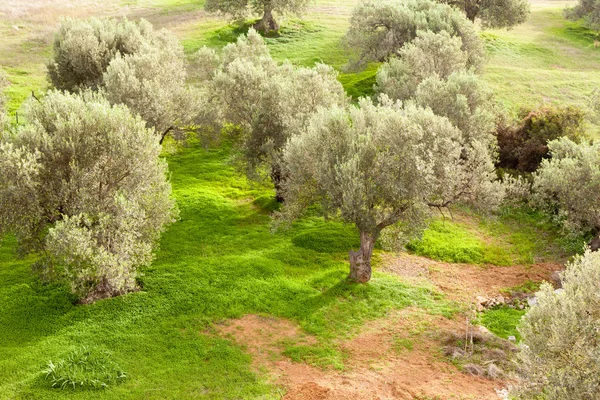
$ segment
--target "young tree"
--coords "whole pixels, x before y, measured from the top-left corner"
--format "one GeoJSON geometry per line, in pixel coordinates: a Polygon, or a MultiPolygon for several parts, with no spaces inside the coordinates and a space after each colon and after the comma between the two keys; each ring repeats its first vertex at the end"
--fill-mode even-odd
{"type": "MultiPolygon", "coordinates": [[[[312,68],[295,67],[288,62],[280,65],[272,59],[263,40],[256,31],[251,30],[248,35],[225,47],[209,84],[209,91],[215,96],[213,105],[221,111],[220,119],[224,123],[235,124],[241,128],[241,133],[235,140],[239,164],[251,179],[261,178],[265,172],[269,174],[276,188],[278,200],[282,201],[281,190],[281,183],[284,178],[282,170],[281,157],[282,148],[290,137],[300,132],[310,118],[319,108],[346,104],[347,97],[334,69],[323,64],[318,64],[312,68]]],[[[204,60],[203,65],[214,66],[215,54],[204,50],[204,60]]]]}
{"type": "Polygon", "coordinates": [[[483,28],[497,29],[504,28],[509,29],[526,21],[530,13],[530,3],[526,0],[442,0],[440,1],[457,8],[464,12],[469,20],[473,22],[479,17],[483,28]]]}
{"type": "Polygon", "coordinates": [[[583,142],[578,144],[567,138],[561,138],[548,143],[550,159],[543,160],[535,174],[533,187],[534,195],[533,199],[535,204],[552,213],[556,213],[559,219],[564,221],[566,229],[577,232],[594,232],[598,234],[589,244],[595,251],[600,248],[600,202],[600,142],[587,143],[583,142]]]}
{"type": "Polygon", "coordinates": [[[588,27],[597,31],[600,31],[600,1],[596,0],[579,0],[577,5],[575,7],[567,8],[565,10],[565,17],[571,20],[578,20],[583,19],[588,27]]]}
{"type": "Polygon", "coordinates": [[[209,12],[219,12],[228,15],[234,19],[239,20],[246,18],[250,10],[257,14],[262,14],[262,18],[253,27],[257,30],[266,33],[279,30],[279,26],[273,16],[273,12],[282,13],[289,13],[300,14],[306,7],[310,0],[207,0],[205,4],[205,10],[209,12]]]}
{"type": "Polygon", "coordinates": [[[79,95],[50,91],[40,103],[32,102],[27,118],[28,123],[19,127],[16,133],[5,134],[0,142],[0,237],[7,232],[15,233],[22,252],[40,252],[41,258],[38,267],[45,278],[63,281],[85,302],[122,294],[136,289],[137,269],[152,262],[154,248],[166,225],[173,221],[176,214],[167,175],[167,163],[159,158],[161,148],[152,130],[146,129],[144,121],[133,116],[125,106],[112,106],[98,94],[86,93],[79,95]]]}
{"type": "Polygon", "coordinates": [[[284,154],[284,164],[289,177],[285,184],[285,204],[279,218],[285,221],[297,218],[310,203],[320,202],[328,213],[340,216],[344,221],[355,224],[360,231],[361,245],[359,250],[350,252],[350,281],[366,283],[371,279],[371,257],[374,245],[383,230],[392,226],[405,230],[421,226],[427,221],[429,207],[443,206],[460,201],[480,206],[495,206],[503,195],[495,183],[492,160],[475,168],[464,161],[463,152],[471,146],[464,142],[462,133],[446,118],[435,115],[432,111],[410,105],[402,108],[401,103],[384,102],[380,106],[367,99],[360,99],[360,108],[351,106],[346,109],[334,107],[322,110],[313,117],[305,133],[291,138],[284,154]]]}
{"type": "Polygon", "coordinates": [[[521,322],[519,329],[522,337],[521,350],[518,355],[518,361],[520,380],[519,385],[513,393],[518,399],[578,400],[600,399],[600,336],[598,329],[600,322],[600,253],[587,252],[568,265],[563,275],[563,292],[555,293],[549,283],[544,283],[537,294],[537,304],[531,307],[521,322]]]}
{"type": "Polygon", "coordinates": [[[431,31],[435,33],[445,31],[452,37],[460,37],[462,41],[462,49],[467,55],[468,64],[475,66],[480,65],[485,57],[485,51],[473,24],[459,11],[447,5],[428,0],[385,0],[376,2],[368,1],[360,4],[354,9],[350,22],[350,28],[344,39],[347,47],[357,54],[355,58],[349,65],[360,67],[371,61],[385,61],[396,55],[403,46],[415,39],[419,31],[431,31]]]}

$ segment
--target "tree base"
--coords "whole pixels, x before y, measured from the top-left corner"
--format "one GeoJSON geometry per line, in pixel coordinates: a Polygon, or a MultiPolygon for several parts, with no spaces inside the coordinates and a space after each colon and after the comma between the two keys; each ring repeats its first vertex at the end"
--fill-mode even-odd
{"type": "Polygon", "coordinates": [[[271,12],[266,11],[261,20],[260,20],[252,26],[254,29],[263,33],[264,34],[268,34],[271,32],[278,32],[280,28],[279,24],[275,20],[271,12]]]}
{"type": "Polygon", "coordinates": [[[600,250],[600,234],[599,234],[593,238],[589,243],[588,246],[589,246],[591,251],[596,251],[600,250]]]}

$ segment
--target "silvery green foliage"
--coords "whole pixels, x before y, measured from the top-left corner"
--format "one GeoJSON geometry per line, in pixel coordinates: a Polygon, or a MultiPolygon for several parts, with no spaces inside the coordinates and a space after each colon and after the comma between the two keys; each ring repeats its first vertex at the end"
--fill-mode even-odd
{"type": "Polygon", "coordinates": [[[504,28],[509,29],[526,21],[530,13],[530,3],[526,0],[441,0],[441,2],[448,4],[461,10],[465,13],[468,19],[474,22],[476,19],[480,19],[481,25],[484,29],[497,29],[504,28]]]}
{"type": "Polygon", "coordinates": [[[157,134],[162,136],[168,130],[176,126],[185,126],[193,122],[199,113],[195,108],[202,104],[200,94],[186,86],[187,67],[183,48],[174,36],[165,36],[162,45],[158,47],[149,47],[137,53],[122,56],[119,54],[112,60],[103,76],[103,91],[109,101],[113,104],[125,104],[134,112],[140,115],[146,122],[148,127],[154,127],[157,134]]]}
{"type": "Polygon", "coordinates": [[[520,399],[573,400],[590,400],[600,398],[600,253],[588,251],[569,265],[563,275],[563,292],[556,293],[549,283],[544,283],[537,294],[537,304],[531,307],[523,319],[519,328],[522,338],[522,345],[518,357],[520,378],[520,383],[512,393],[520,399]]]}
{"type": "Polygon", "coordinates": [[[206,50],[198,55],[200,64],[206,65],[209,70],[202,74],[212,76],[212,80],[208,83],[216,107],[221,113],[220,120],[224,123],[234,124],[241,127],[241,135],[236,140],[236,146],[239,151],[239,160],[250,178],[260,177],[265,169],[271,174],[277,169],[282,148],[290,137],[302,131],[308,120],[319,108],[346,104],[347,97],[342,86],[337,79],[337,72],[332,68],[323,64],[318,64],[312,68],[297,67],[288,62],[279,64],[271,57],[262,37],[253,29],[246,36],[239,38],[237,43],[230,44],[223,49],[219,63],[214,62],[214,54],[206,50]]]}
{"type": "Polygon", "coordinates": [[[354,224],[374,242],[385,227],[396,225],[408,231],[416,227],[422,227],[429,214],[429,205],[461,200],[477,201],[481,198],[488,202],[499,195],[490,178],[494,165],[483,167],[466,164],[462,156],[466,144],[460,131],[446,118],[435,115],[432,111],[411,105],[404,107],[400,104],[385,101],[377,106],[367,99],[361,99],[358,107],[350,106],[346,108],[336,107],[321,111],[312,118],[305,133],[291,138],[284,154],[285,165],[289,176],[285,192],[286,203],[280,217],[283,221],[294,219],[311,203],[320,202],[328,213],[338,214],[346,221],[354,224]]]}
{"type": "Polygon", "coordinates": [[[591,29],[597,30],[600,29],[600,2],[597,0],[579,0],[577,5],[575,7],[567,8],[565,10],[565,16],[569,19],[574,20],[578,20],[583,19],[588,27],[591,29]]]}
{"type": "Polygon", "coordinates": [[[205,4],[205,9],[210,12],[220,12],[231,17],[235,20],[240,20],[246,18],[250,12],[261,14],[272,11],[283,13],[290,13],[299,14],[305,9],[310,0],[207,0],[205,4]]]}
{"type": "Polygon", "coordinates": [[[161,47],[169,43],[170,39],[166,31],[155,32],[150,23],[142,19],[139,23],[126,20],[92,18],[85,20],[67,18],[62,21],[59,30],[55,36],[53,57],[48,66],[48,77],[54,88],[74,92],[86,89],[97,89],[102,85],[103,75],[111,61],[119,54],[124,55],[134,54],[150,47],[161,47]]]}
{"type": "Polygon", "coordinates": [[[153,250],[161,233],[176,215],[165,161],[159,158],[161,149],[156,137],[139,117],[134,117],[124,105],[113,106],[99,95],[87,92],[79,95],[51,91],[40,102],[29,102],[28,124],[19,126],[17,132],[3,135],[0,147],[0,235],[10,232],[15,233],[22,251],[42,253],[39,269],[46,278],[63,281],[70,285],[73,292],[86,301],[121,294],[135,289],[138,268],[149,264],[153,257],[153,250]]]}
{"type": "Polygon", "coordinates": [[[442,79],[446,79],[453,73],[457,71],[465,71],[472,67],[480,68],[480,65],[474,66],[469,65],[468,54],[462,50],[462,42],[460,37],[451,37],[449,33],[445,31],[434,33],[430,31],[419,31],[415,39],[401,48],[398,52],[398,56],[392,58],[381,66],[377,73],[377,80],[376,91],[386,93],[391,99],[405,100],[414,96],[420,83],[431,76],[436,76],[442,79]]]}
{"type": "Polygon", "coordinates": [[[380,1],[369,1],[361,3],[354,9],[350,23],[350,28],[344,39],[347,47],[356,53],[356,58],[350,64],[354,66],[363,66],[370,61],[385,61],[396,55],[401,48],[415,39],[419,31],[446,32],[453,37],[460,37],[462,41],[462,50],[466,53],[469,65],[480,65],[485,57],[484,47],[472,23],[459,11],[447,5],[428,0],[382,0],[380,1]]]}
{"type": "Polygon", "coordinates": [[[534,176],[533,193],[533,200],[535,204],[551,212],[557,212],[559,218],[564,222],[567,229],[575,232],[588,231],[600,228],[600,142],[587,143],[583,142],[578,144],[567,138],[561,138],[547,143],[552,158],[543,160],[534,176]]]}

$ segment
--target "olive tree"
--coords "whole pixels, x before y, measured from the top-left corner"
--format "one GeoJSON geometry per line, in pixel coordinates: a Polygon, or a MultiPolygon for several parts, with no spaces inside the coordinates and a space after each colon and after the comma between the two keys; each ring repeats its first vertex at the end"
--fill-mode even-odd
{"type": "Polygon", "coordinates": [[[467,61],[469,65],[480,65],[485,56],[484,48],[473,24],[459,11],[447,5],[428,0],[384,0],[380,1],[368,1],[360,4],[354,9],[350,22],[350,28],[344,39],[345,45],[356,54],[350,65],[360,67],[371,61],[385,61],[396,55],[401,48],[415,39],[419,31],[446,32],[453,37],[460,37],[462,42],[461,48],[467,55],[467,61]]]}
{"type": "Polygon", "coordinates": [[[118,54],[122,55],[135,54],[149,47],[162,47],[170,41],[167,31],[155,31],[150,23],[143,19],[139,22],[135,22],[126,20],[91,18],[83,20],[67,18],[62,21],[54,39],[53,56],[47,67],[49,80],[54,88],[74,92],[86,89],[97,89],[102,85],[103,75],[110,63],[118,54]]]}
{"type": "Polygon", "coordinates": [[[448,79],[454,72],[469,71],[479,71],[482,67],[482,59],[476,59],[477,64],[472,64],[469,59],[468,54],[463,48],[461,37],[453,37],[446,31],[435,33],[431,31],[419,31],[413,41],[405,45],[398,51],[397,56],[391,58],[379,68],[376,78],[377,83],[375,87],[376,92],[387,94],[390,98],[398,100],[406,100],[414,97],[420,83],[426,79],[435,76],[441,79],[448,79]]]}
{"type": "Polygon", "coordinates": [[[583,19],[588,27],[597,31],[600,31],[600,2],[597,0],[579,0],[577,5],[573,7],[565,9],[565,15],[568,19],[575,20],[579,20],[583,19]]]}
{"type": "Polygon", "coordinates": [[[148,127],[152,127],[161,138],[161,143],[167,133],[178,128],[203,122],[200,118],[204,104],[201,92],[186,85],[187,71],[187,63],[182,45],[174,35],[165,30],[155,31],[149,22],[142,20],[138,23],[125,20],[91,18],[87,20],[77,20],[67,19],[62,22],[54,43],[54,58],[48,66],[50,80],[55,88],[75,92],[87,89],[102,91],[112,104],[125,104],[135,113],[139,114],[146,122],[148,127]]]}
{"type": "Polygon", "coordinates": [[[483,28],[499,29],[504,28],[509,29],[526,21],[530,13],[530,3],[526,0],[439,0],[442,2],[457,8],[463,11],[468,19],[473,22],[477,19],[479,19],[483,28]]]}
{"type": "Polygon", "coordinates": [[[160,138],[160,144],[169,132],[179,127],[187,126],[198,122],[199,108],[204,105],[200,92],[186,85],[187,72],[185,58],[182,47],[174,37],[165,47],[148,50],[140,53],[122,56],[118,55],[112,60],[103,76],[103,85],[102,90],[108,100],[113,104],[125,104],[134,112],[140,115],[147,125],[155,129],[160,138]]]}
{"type": "Polygon", "coordinates": [[[482,155],[481,149],[485,149],[483,157],[495,159],[497,143],[494,133],[495,127],[495,106],[491,93],[475,73],[481,66],[469,65],[468,54],[463,50],[460,37],[452,37],[446,32],[435,33],[420,31],[414,40],[399,51],[398,56],[383,64],[377,74],[376,92],[388,98],[424,108],[430,108],[436,115],[447,117],[453,125],[459,129],[464,137],[465,143],[479,142],[477,151],[471,151],[468,155],[476,158],[482,155]]]}
{"type": "Polygon", "coordinates": [[[263,16],[257,23],[253,25],[254,29],[265,33],[279,30],[279,25],[273,16],[273,12],[282,13],[290,13],[299,14],[305,9],[310,0],[207,0],[205,3],[205,10],[211,12],[219,12],[228,15],[234,19],[239,20],[246,18],[250,11],[263,16]]]}
{"type": "Polygon", "coordinates": [[[376,105],[369,99],[360,99],[358,107],[350,106],[346,108],[334,107],[322,110],[313,117],[304,133],[291,138],[284,152],[284,163],[288,176],[285,186],[286,203],[278,217],[283,221],[289,221],[300,215],[310,204],[318,201],[330,215],[337,215],[345,221],[356,225],[360,232],[361,243],[359,251],[350,251],[350,281],[366,283],[371,279],[371,257],[375,243],[384,229],[393,226],[403,231],[424,225],[429,215],[429,208],[461,201],[481,207],[494,207],[501,199],[503,192],[494,182],[494,169],[491,160],[480,160],[482,164],[476,165],[465,162],[463,152],[472,145],[464,142],[463,135],[447,118],[435,115],[431,110],[389,101],[376,105]]]}
{"type": "Polygon", "coordinates": [[[579,257],[568,265],[562,276],[563,290],[556,293],[550,284],[544,283],[537,294],[537,304],[531,307],[522,319],[519,329],[522,337],[521,350],[518,355],[520,382],[512,394],[520,399],[575,400],[586,400],[600,398],[600,333],[598,329],[600,322],[600,253],[587,251],[584,255],[579,257]]]}
{"type": "Polygon", "coordinates": [[[281,196],[281,183],[283,179],[281,161],[281,152],[288,139],[300,132],[310,118],[319,108],[346,104],[347,97],[334,69],[323,64],[318,64],[312,68],[297,67],[288,62],[279,64],[271,57],[262,37],[252,29],[248,35],[238,39],[237,43],[226,46],[219,58],[215,53],[206,50],[202,51],[203,64],[215,68],[211,75],[208,85],[213,96],[214,107],[219,109],[222,123],[234,124],[240,127],[240,132],[235,141],[239,164],[251,179],[258,179],[267,173],[273,182],[277,191],[278,200],[284,200],[281,196]]]}
{"type": "MultiPolygon", "coordinates": [[[[534,195],[533,199],[535,204],[557,215],[559,219],[563,221],[568,230],[578,232],[600,232],[600,142],[587,143],[583,142],[579,144],[568,138],[561,138],[548,143],[548,147],[551,158],[543,160],[535,174],[533,186],[534,195]]],[[[591,241],[590,246],[595,250],[600,249],[600,233],[591,241]]]]}
{"type": "Polygon", "coordinates": [[[124,105],[113,105],[96,93],[73,94],[52,91],[39,102],[30,103],[26,123],[11,133],[5,133],[0,142],[0,236],[9,232],[16,235],[22,253],[37,252],[41,258],[37,266],[44,278],[66,282],[84,303],[121,294],[137,289],[136,277],[138,269],[150,263],[160,234],[176,215],[165,161],[159,158],[161,149],[157,138],[139,117],[134,117],[124,105]]]}

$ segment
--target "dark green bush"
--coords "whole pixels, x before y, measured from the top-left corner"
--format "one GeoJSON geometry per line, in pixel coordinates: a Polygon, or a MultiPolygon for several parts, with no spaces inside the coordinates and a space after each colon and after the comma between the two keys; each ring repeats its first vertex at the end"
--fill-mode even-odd
{"type": "Polygon", "coordinates": [[[584,114],[582,110],[571,106],[561,107],[544,106],[535,111],[521,110],[519,117],[519,122],[512,124],[502,121],[498,122],[497,132],[499,151],[499,161],[496,167],[521,173],[532,173],[537,169],[543,159],[548,157],[548,142],[564,136],[574,139],[578,138],[582,131],[582,125],[584,121],[584,114]]]}

